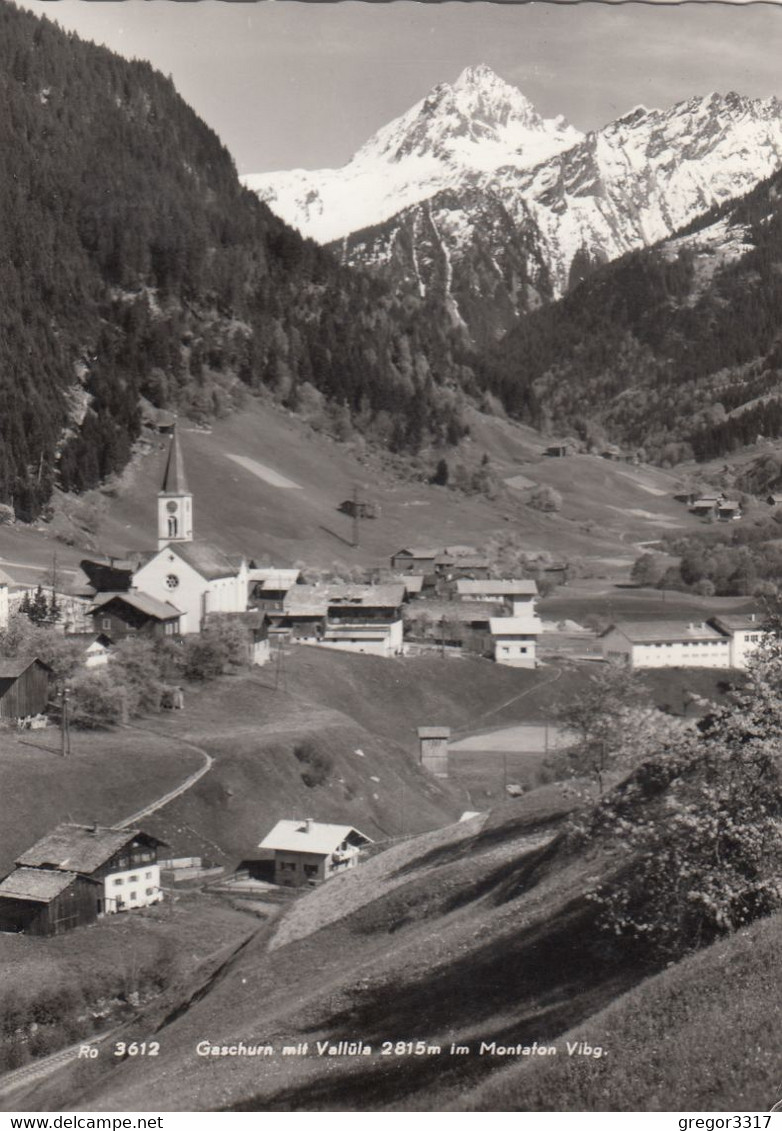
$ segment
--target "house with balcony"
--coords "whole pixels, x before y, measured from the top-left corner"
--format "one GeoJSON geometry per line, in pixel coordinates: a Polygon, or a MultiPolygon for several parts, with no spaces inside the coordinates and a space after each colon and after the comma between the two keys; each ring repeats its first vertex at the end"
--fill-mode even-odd
{"type": "Polygon", "coordinates": [[[96,825],[62,824],[19,856],[13,871],[0,882],[0,931],[47,935],[52,935],[93,922],[100,916],[147,907],[163,900],[157,850],[165,843],[138,829],[107,828],[96,825]]]}
{"type": "Polygon", "coordinates": [[[362,848],[372,843],[371,839],[352,826],[318,822],[308,818],[301,820],[281,819],[259,844],[259,849],[274,856],[274,882],[281,885],[297,887],[317,884],[357,866],[362,848]]]}

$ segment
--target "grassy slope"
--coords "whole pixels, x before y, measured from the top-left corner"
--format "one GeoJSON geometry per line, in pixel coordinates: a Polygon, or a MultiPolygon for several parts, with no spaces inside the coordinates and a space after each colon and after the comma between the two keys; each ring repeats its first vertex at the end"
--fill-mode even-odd
{"type": "MultiPolygon", "coordinates": [[[[694,521],[672,497],[677,482],[671,472],[613,464],[591,455],[558,460],[542,457],[543,443],[533,431],[496,419],[471,414],[472,437],[462,454],[447,454],[451,463],[461,459],[477,464],[486,451],[500,480],[519,474],[557,488],[565,498],[562,515],[544,515],[525,506],[526,493],[508,487],[494,502],[423,484],[401,482],[377,455],[361,462],[350,448],[314,433],[300,421],[268,405],[252,401],[244,411],[217,423],[209,433],[182,426],[181,435],[190,486],[194,493],[196,534],[235,551],[267,557],[280,564],[302,561],[317,566],[386,564],[391,553],[405,544],[475,542],[508,528],[523,536],[529,549],[628,562],[636,555],[632,543],[660,536],[660,525],[690,527],[694,521]],[[351,523],[335,509],[356,485],[383,508],[381,519],[362,523],[360,550],[351,547],[351,523]],[[271,486],[228,456],[250,457],[301,485],[300,491],[271,486]]],[[[132,463],[111,498],[95,539],[101,551],[117,553],[150,545],[156,529],[155,499],[163,467],[165,438],[155,437],[151,449],[132,463]]],[[[0,559],[47,564],[46,542],[36,532],[18,528],[10,536],[0,529],[0,559]]],[[[79,554],[62,549],[61,562],[69,565],[79,554]]]]}
{"type": "Polygon", "coordinates": [[[72,731],[72,755],[64,760],[59,754],[58,733],[54,728],[25,734],[26,745],[10,732],[0,732],[0,795],[3,799],[0,829],[0,876],[10,870],[16,857],[60,821],[97,822],[108,825],[122,820],[176,786],[204,763],[198,754],[177,741],[134,730],[118,730],[109,734],[72,731]]]}
{"type": "Polygon", "coordinates": [[[575,1111],[624,1110],[657,1111],[766,1111],[779,1100],[779,1049],[782,1042],[782,1011],[778,991],[779,952],[782,945],[782,916],[776,915],[652,978],[565,1035],[571,1041],[588,1041],[593,1047],[602,1046],[608,1054],[600,1059],[562,1056],[552,1060],[537,1060],[507,1069],[467,1099],[467,1110],[555,1110],[575,1111]]]}
{"type": "Polygon", "coordinates": [[[135,1028],[139,1037],[155,1032],[162,1055],[154,1062],[102,1063],[88,1086],[68,1072],[20,1102],[22,1109],[54,1110],[73,1104],[88,1110],[144,1110],[151,1093],[159,1110],[586,1110],[762,1110],[774,1102],[782,1012],[775,993],[780,918],[771,919],[647,980],[623,949],[596,935],[584,889],[605,864],[599,853],[572,856],[548,840],[568,807],[559,790],[548,788],[482,817],[402,842],[294,903],[277,923],[268,926],[214,979],[200,978],[148,1009],[135,1028]],[[282,1044],[320,1040],[363,1040],[373,1045],[373,1057],[280,1057],[282,1044]],[[260,1041],[274,1044],[278,1054],[259,1063],[251,1058],[198,1058],[195,1045],[204,1038],[216,1044],[260,1041]],[[478,1054],[481,1041],[508,1045],[536,1041],[557,1045],[556,1058],[526,1060],[478,1054]],[[440,1055],[378,1056],[382,1040],[418,1040],[441,1047],[440,1055]],[[567,1040],[603,1047],[605,1058],[567,1057],[567,1040]],[[470,1056],[455,1058],[448,1053],[452,1041],[471,1046],[470,1056]]]}
{"type": "Polygon", "coordinates": [[[452,1041],[550,1039],[607,1003],[637,977],[589,937],[589,909],[581,897],[588,860],[559,860],[544,843],[552,820],[562,813],[562,800],[554,790],[532,796],[494,816],[442,829],[374,857],[353,874],[340,877],[293,905],[271,939],[263,933],[208,991],[167,1015],[159,1008],[143,1022],[147,1031],[157,1023],[164,1054],[156,1064],[119,1066],[78,1100],[92,1110],[136,1110],[152,1090],[162,1111],[237,1106],[253,1110],[312,1110],[439,1109],[471,1080],[479,1080],[495,1066],[489,1057],[455,1061],[446,1054],[421,1061],[391,1057],[326,1060],[314,1057],[268,1059],[261,1075],[256,1061],[242,1059],[204,1060],[194,1056],[195,1043],[206,1035],[216,1044],[250,1038],[277,1044],[323,1037],[364,1039],[378,1048],[382,1040],[421,1038],[447,1049],[452,1041]]]}

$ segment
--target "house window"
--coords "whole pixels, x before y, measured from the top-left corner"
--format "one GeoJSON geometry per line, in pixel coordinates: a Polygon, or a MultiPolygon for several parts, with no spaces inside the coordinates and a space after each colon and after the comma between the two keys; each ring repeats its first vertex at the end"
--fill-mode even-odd
{"type": "Polygon", "coordinates": [[[145,879],[151,879],[152,877],[152,873],[150,872],[146,872],[145,875],[145,879]]]}
{"type": "Polygon", "coordinates": [[[134,890],[130,892],[130,899],[132,900],[136,900],[137,898],[137,892],[134,890]]]}
{"type": "Polygon", "coordinates": [[[303,868],[305,876],[310,877],[316,877],[318,874],[318,866],[313,864],[305,864],[303,868]]]}
{"type": "Polygon", "coordinates": [[[111,627],[111,619],[107,617],[101,618],[101,628],[104,630],[109,630],[111,627]]]}
{"type": "Polygon", "coordinates": [[[281,871],[296,871],[296,862],[289,862],[283,861],[278,863],[281,871]]]}
{"type": "Polygon", "coordinates": [[[146,896],[152,896],[154,893],[154,888],[150,887],[147,887],[145,891],[146,896]]]}
{"type": "Polygon", "coordinates": [[[120,886],[124,884],[124,882],[123,878],[118,878],[114,880],[114,886],[120,886]]]}

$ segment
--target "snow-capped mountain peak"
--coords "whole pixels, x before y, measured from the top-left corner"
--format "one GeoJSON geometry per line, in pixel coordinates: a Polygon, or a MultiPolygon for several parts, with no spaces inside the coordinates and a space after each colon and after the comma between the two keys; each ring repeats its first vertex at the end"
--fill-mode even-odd
{"type": "Polygon", "coordinates": [[[379,130],[355,155],[354,161],[381,160],[399,162],[409,157],[430,157],[467,169],[486,169],[515,160],[530,164],[579,141],[581,135],[562,120],[545,121],[522,92],[502,79],[485,64],[466,68],[453,84],[441,83],[406,113],[379,130]]]}
{"type": "Polygon", "coordinates": [[[481,323],[494,335],[505,331],[525,308],[560,295],[596,264],[667,238],[708,209],[742,195],[782,166],[782,105],[776,98],[754,99],[733,92],[696,95],[663,110],[638,106],[585,137],[561,119],[544,119],[524,95],[483,64],[467,68],[453,83],[441,83],[408,111],[376,132],[342,169],[262,175],[244,179],[277,213],[322,243],[339,241],[344,261],[388,274],[422,294],[443,293],[464,322],[481,323]]]}
{"type": "Polygon", "coordinates": [[[363,227],[380,223],[399,211],[442,190],[469,183],[504,166],[529,168],[578,143],[584,136],[561,118],[544,120],[520,90],[500,78],[490,67],[480,64],[466,68],[453,83],[440,83],[404,114],[379,129],[340,170],[298,171],[245,176],[244,183],[259,194],[284,219],[320,242],[330,242],[363,227]]]}

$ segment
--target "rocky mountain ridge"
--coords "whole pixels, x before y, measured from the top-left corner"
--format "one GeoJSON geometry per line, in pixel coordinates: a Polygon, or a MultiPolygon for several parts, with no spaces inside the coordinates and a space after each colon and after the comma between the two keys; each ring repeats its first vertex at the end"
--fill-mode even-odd
{"type": "Polygon", "coordinates": [[[710,208],[744,194],[782,165],[782,106],[776,98],[754,99],[731,93],[693,97],[666,110],[638,108],[585,137],[559,119],[543,120],[524,96],[484,66],[468,68],[452,86],[443,83],[407,113],[378,132],[343,169],[250,176],[243,180],[281,216],[311,238],[332,244],[344,262],[377,272],[401,289],[442,298],[479,345],[497,339],[524,313],[561,294],[598,264],[664,239],[710,208]]]}

